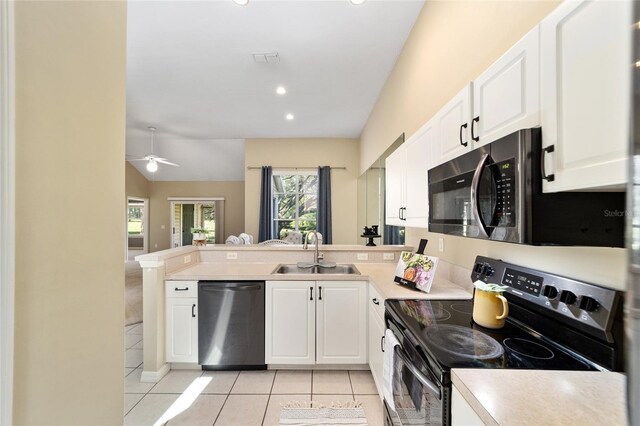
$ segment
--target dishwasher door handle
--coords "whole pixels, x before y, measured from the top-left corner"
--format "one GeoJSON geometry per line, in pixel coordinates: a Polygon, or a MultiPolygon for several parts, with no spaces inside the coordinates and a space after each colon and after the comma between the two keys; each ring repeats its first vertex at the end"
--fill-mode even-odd
{"type": "Polygon", "coordinates": [[[258,290],[261,288],[261,284],[257,284],[251,283],[253,284],[231,284],[233,285],[223,284],[219,285],[213,284],[207,284],[201,287],[201,290],[208,291],[243,291],[258,290]]]}

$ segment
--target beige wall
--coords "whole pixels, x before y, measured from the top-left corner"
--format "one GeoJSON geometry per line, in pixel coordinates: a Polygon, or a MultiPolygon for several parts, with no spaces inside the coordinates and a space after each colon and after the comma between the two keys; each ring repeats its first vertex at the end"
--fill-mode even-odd
{"type": "MultiPolygon", "coordinates": [[[[475,78],[553,9],[559,2],[455,1],[437,2],[426,3],[398,60],[368,120],[361,137],[360,161],[361,172],[369,167],[403,130],[409,137],[467,83],[475,78]]],[[[486,255],[620,289],[625,288],[626,255],[623,249],[560,247],[533,247],[468,239],[426,232],[421,229],[407,228],[407,244],[417,246],[420,238],[429,238],[428,254],[438,256],[452,263],[470,268],[476,255],[486,255]],[[444,238],[444,253],[438,252],[438,238],[444,238]]]]}
{"type": "Polygon", "coordinates": [[[158,181],[150,183],[150,204],[149,208],[150,230],[150,251],[156,251],[170,248],[170,224],[171,218],[169,197],[223,197],[225,201],[225,225],[224,238],[244,232],[245,202],[245,183],[240,181],[196,182],[191,181],[179,182],[168,182],[158,181]]]}
{"type": "Polygon", "coordinates": [[[129,162],[125,162],[125,192],[127,197],[149,198],[149,190],[151,183],[133,166],[129,162]]]}
{"type": "Polygon", "coordinates": [[[36,424],[121,424],[123,411],[124,263],[123,202],[124,198],[125,112],[126,2],[39,2],[21,1],[15,3],[16,38],[16,242],[14,424],[36,424]]]}
{"type": "MultiPolygon", "coordinates": [[[[357,221],[357,193],[358,165],[358,141],[354,139],[247,139],[245,146],[245,162],[247,166],[296,167],[314,167],[321,166],[346,167],[348,170],[333,170],[331,174],[332,184],[332,212],[333,244],[360,244],[357,221]]],[[[245,222],[246,232],[258,236],[260,192],[260,170],[247,170],[245,177],[245,222]]]]}

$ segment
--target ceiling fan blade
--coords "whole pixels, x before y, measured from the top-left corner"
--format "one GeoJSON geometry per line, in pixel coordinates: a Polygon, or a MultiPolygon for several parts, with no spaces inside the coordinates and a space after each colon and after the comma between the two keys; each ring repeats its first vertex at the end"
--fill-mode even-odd
{"type": "Polygon", "coordinates": [[[149,161],[148,159],[144,158],[134,158],[132,159],[126,159],[126,161],[131,161],[129,162],[136,161],[149,161]]]}
{"type": "Polygon", "coordinates": [[[177,167],[179,167],[179,165],[168,161],[165,159],[156,158],[155,161],[158,161],[156,162],[160,163],[177,167]]]}

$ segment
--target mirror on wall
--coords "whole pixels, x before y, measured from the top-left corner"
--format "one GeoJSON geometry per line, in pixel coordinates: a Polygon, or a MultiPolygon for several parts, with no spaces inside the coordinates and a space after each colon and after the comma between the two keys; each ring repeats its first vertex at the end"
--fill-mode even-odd
{"type": "MultiPolygon", "coordinates": [[[[404,227],[386,225],[385,220],[385,159],[400,146],[404,141],[404,132],[393,143],[358,179],[358,235],[363,234],[365,226],[370,227],[374,225],[378,225],[378,233],[381,237],[373,240],[378,245],[383,244],[387,245],[392,244],[404,244],[404,227]]],[[[363,245],[367,243],[367,239],[363,237],[362,240],[363,245]]]]}

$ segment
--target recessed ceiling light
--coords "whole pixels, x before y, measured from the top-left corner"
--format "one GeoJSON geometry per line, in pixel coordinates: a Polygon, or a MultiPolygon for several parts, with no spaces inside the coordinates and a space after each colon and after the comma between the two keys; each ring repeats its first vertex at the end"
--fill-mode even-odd
{"type": "Polygon", "coordinates": [[[294,115],[290,113],[286,115],[286,119],[288,120],[292,120],[294,119],[294,115]]]}
{"type": "Polygon", "coordinates": [[[249,1],[250,0],[232,0],[237,4],[243,6],[247,5],[249,1]]]}
{"type": "Polygon", "coordinates": [[[350,0],[352,4],[357,5],[363,4],[366,0],[350,0]]]}
{"type": "Polygon", "coordinates": [[[286,94],[287,92],[285,88],[281,86],[279,86],[278,88],[277,86],[276,92],[277,94],[282,95],[286,94]]]}

